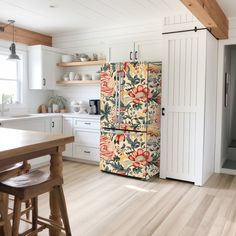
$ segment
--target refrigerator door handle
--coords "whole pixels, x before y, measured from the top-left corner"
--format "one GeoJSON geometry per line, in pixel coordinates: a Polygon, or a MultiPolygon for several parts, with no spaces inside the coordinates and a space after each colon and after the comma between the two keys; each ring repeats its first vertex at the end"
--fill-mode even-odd
{"type": "Polygon", "coordinates": [[[119,71],[119,78],[118,76],[119,80],[119,91],[118,106],[118,121],[120,124],[120,112],[121,100],[120,102],[121,96],[121,74],[119,71]]]}
{"type": "Polygon", "coordinates": [[[130,61],[132,61],[132,56],[133,52],[131,50],[130,52],[130,61]]]}
{"type": "Polygon", "coordinates": [[[115,78],[116,80],[115,90],[116,88],[115,97],[115,114],[116,124],[117,122],[117,116],[118,102],[118,90],[117,86],[118,88],[117,83],[118,74],[117,73],[115,78]]]}

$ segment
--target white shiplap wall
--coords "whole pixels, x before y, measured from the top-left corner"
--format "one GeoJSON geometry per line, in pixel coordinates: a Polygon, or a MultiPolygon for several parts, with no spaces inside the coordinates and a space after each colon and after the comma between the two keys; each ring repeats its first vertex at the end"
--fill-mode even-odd
{"type": "MultiPolygon", "coordinates": [[[[92,57],[92,53],[97,53],[99,57],[107,57],[108,53],[108,48],[112,45],[123,43],[143,42],[152,41],[157,41],[161,43],[162,33],[162,29],[163,21],[159,22],[153,22],[149,24],[139,25],[134,26],[130,27],[126,26],[113,28],[103,28],[84,31],[78,32],[74,32],[57,35],[53,38],[53,46],[64,50],[70,53],[85,53],[92,57]]],[[[74,100],[78,100],[87,101],[90,99],[96,99],[100,98],[100,91],[98,85],[93,86],[74,86],[59,88],[55,93],[65,96],[69,101],[74,100]]],[[[81,68],[84,73],[94,73],[99,70],[99,66],[95,67],[91,67],[81,68]]],[[[76,68],[71,68],[72,72],[76,68]]]]}
{"type": "MultiPolygon", "coordinates": [[[[197,19],[191,15],[179,15],[166,17],[162,20],[151,22],[149,23],[130,26],[107,28],[99,28],[91,30],[85,30],[78,32],[73,32],[55,35],[53,38],[53,46],[64,50],[70,53],[87,53],[90,57],[94,53],[99,54],[97,55],[108,58],[108,48],[122,43],[129,44],[136,42],[141,43],[155,42],[160,43],[160,52],[156,52],[161,55],[160,58],[162,58],[162,32],[169,30],[180,30],[184,28],[190,29],[196,26],[201,27],[201,25],[197,19]]],[[[96,87],[86,86],[80,87],[66,87],[60,88],[54,93],[57,93],[66,96],[70,100],[88,100],[91,98],[99,98],[100,94],[98,86],[96,87]]],[[[89,69],[93,73],[100,67],[93,67],[84,69],[89,73],[89,69]]]]}

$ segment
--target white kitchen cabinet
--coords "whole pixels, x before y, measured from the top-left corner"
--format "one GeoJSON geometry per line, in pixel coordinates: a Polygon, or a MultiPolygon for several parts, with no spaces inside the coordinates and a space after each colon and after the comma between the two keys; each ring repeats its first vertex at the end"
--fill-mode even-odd
{"type": "Polygon", "coordinates": [[[108,54],[108,58],[107,56],[109,62],[113,62],[134,61],[161,61],[162,59],[162,40],[154,40],[150,41],[144,41],[129,43],[125,43],[110,45],[108,54]]]}
{"type": "Polygon", "coordinates": [[[51,90],[55,89],[58,78],[61,78],[62,73],[63,73],[61,68],[56,66],[56,64],[60,62],[61,58],[61,54],[60,51],[54,48],[40,45],[36,45],[34,46],[29,46],[28,49],[28,55],[29,77],[29,88],[32,89],[40,89],[51,90]]]}
{"type": "MultiPolygon", "coordinates": [[[[63,134],[66,135],[73,135],[73,118],[69,118],[65,117],[63,119],[63,134]]],[[[66,144],[66,147],[64,153],[63,151],[63,156],[70,157],[74,156],[73,155],[72,143],[68,144],[66,144]]]]}
{"type": "Polygon", "coordinates": [[[215,138],[216,106],[217,59],[217,40],[206,30],[165,35],[164,40],[165,44],[163,62],[162,100],[161,139],[160,174],[160,178],[170,178],[183,180],[193,182],[197,185],[203,185],[214,171],[215,138]]]}
{"type": "Polygon", "coordinates": [[[7,128],[18,129],[33,131],[36,131],[45,132],[47,126],[46,119],[36,118],[27,118],[25,119],[14,119],[6,120],[1,122],[3,127],[7,128]]]}
{"type": "Polygon", "coordinates": [[[52,117],[50,118],[51,132],[53,134],[61,134],[62,132],[62,117],[52,117]]]}
{"type": "Polygon", "coordinates": [[[100,121],[98,120],[94,120],[74,118],[73,127],[73,134],[75,138],[75,142],[73,144],[73,158],[74,158],[87,161],[99,162],[100,156],[99,148],[100,136],[100,121]]]}
{"type": "MultiPolygon", "coordinates": [[[[48,123],[48,119],[46,118],[38,118],[35,117],[33,118],[16,119],[12,119],[6,120],[1,122],[2,125],[1,126],[5,128],[19,129],[33,131],[47,132],[48,123]]],[[[35,168],[46,164],[49,163],[50,157],[48,156],[44,156],[36,159],[30,160],[29,161],[32,166],[32,168],[35,168]]]]}
{"type": "Polygon", "coordinates": [[[45,132],[48,132],[54,134],[61,134],[62,132],[62,117],[60,116],[54,116],[50,117],[45,117],[46,121],[47,119],[45,132]]]}

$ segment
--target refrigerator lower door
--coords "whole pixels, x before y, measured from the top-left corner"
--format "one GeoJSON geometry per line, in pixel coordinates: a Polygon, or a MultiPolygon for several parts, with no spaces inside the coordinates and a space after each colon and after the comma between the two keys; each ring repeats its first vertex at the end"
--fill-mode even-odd
{"type": "Polygon", "coordinates": [[[157,174],[159,171],[158,162],[159,164],[159,140],[156,136],[150,135],[146,133],[140,132],[133,132],[118,130],[108,130],[102,129],[100,137],[100,169],[103,171],[144,179],[148,179],[152,176],[157,174]]]}

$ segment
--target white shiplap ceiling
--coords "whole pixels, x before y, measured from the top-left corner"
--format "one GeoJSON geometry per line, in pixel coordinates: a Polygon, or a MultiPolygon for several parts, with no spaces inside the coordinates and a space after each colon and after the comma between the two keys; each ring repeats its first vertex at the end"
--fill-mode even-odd
{"type": "Polygon", "coordinates": [[[188,11],[179,0],[0,0],[0,22],[7,22],[8,19],[14,19],[16,22],[16,26],[43,33],[50,35],[54,35],[60,33],[83,30],[89,28],[118,26],[129,25],[142,24],[144,23],[162,21],[164,16],[183,14],[188,13],[188,11]]]}

